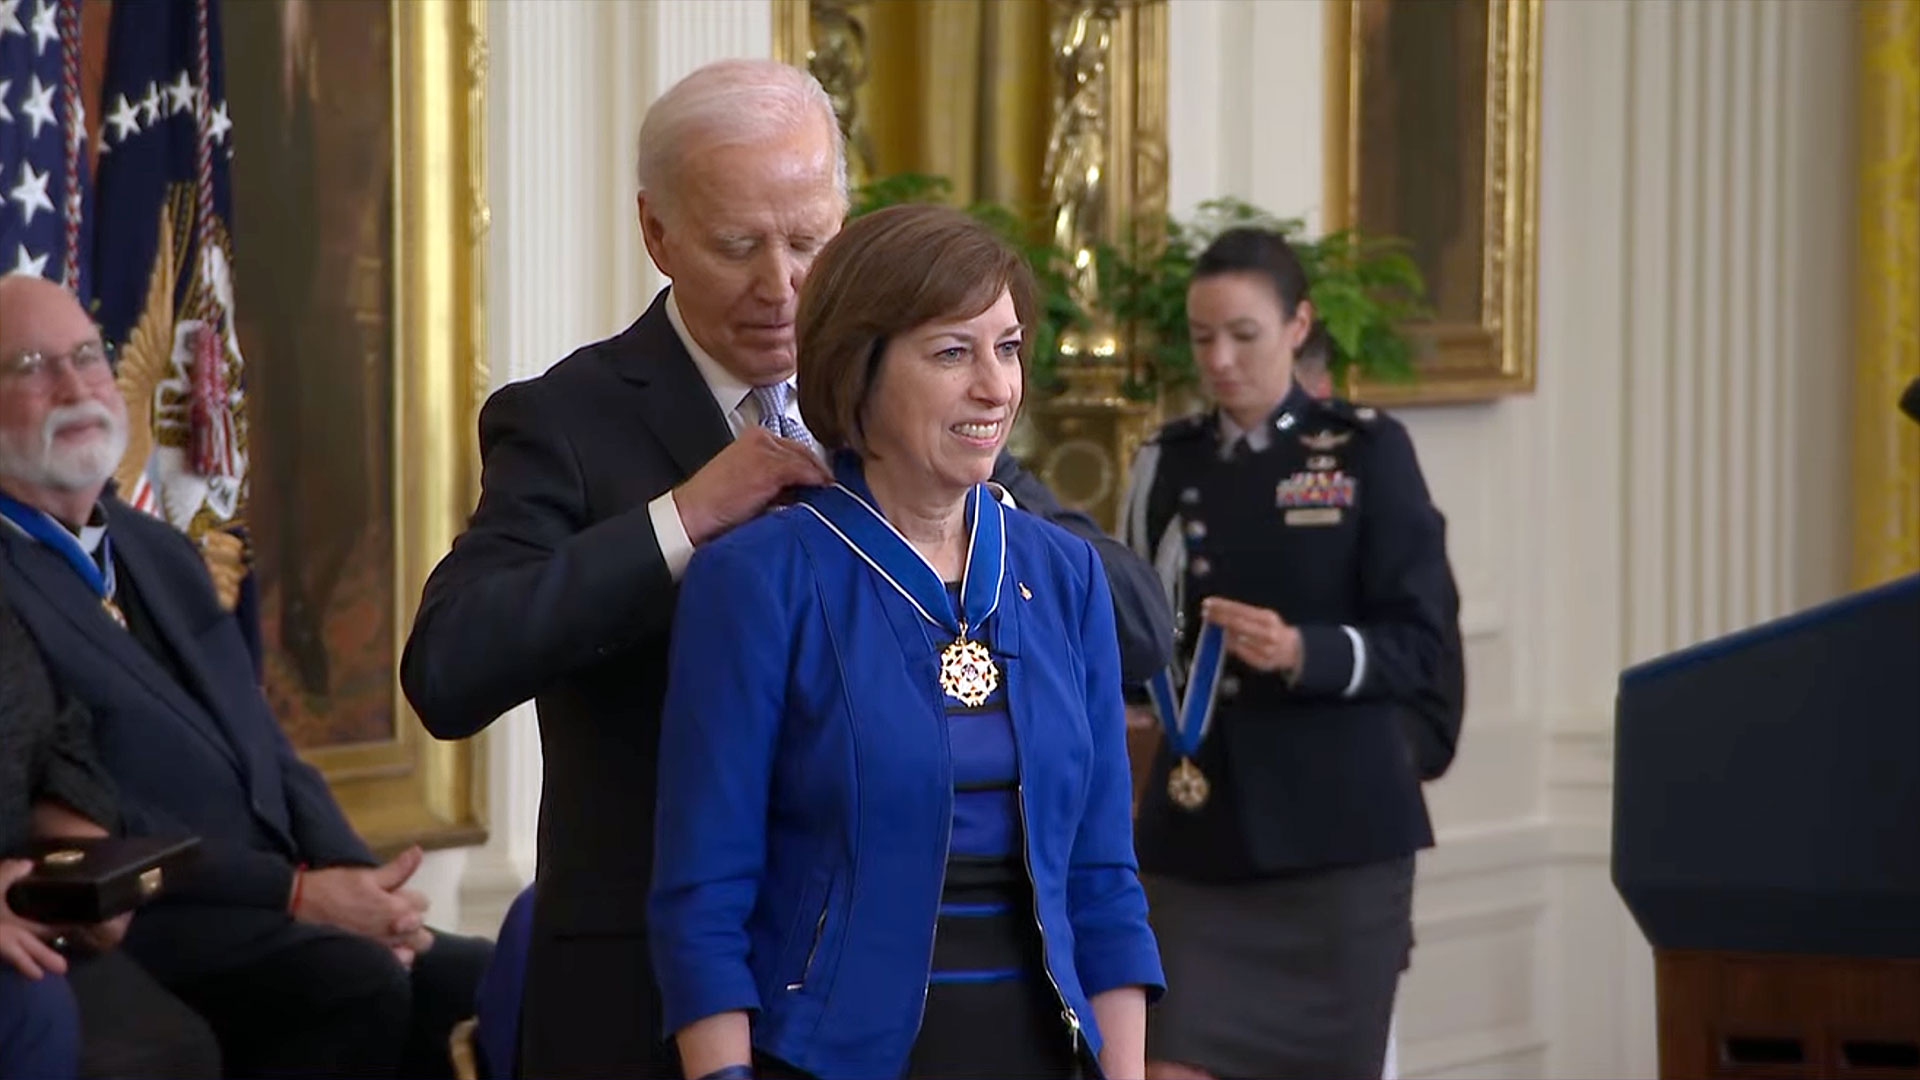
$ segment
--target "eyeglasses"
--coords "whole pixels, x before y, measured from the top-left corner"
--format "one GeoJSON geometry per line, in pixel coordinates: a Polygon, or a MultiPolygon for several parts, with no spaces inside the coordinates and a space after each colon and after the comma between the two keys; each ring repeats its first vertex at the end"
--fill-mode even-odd
{"type": "Polygon", "coordinates": [[[22,383],[39,390],[51,389],[58,377],[62,363],[84,382],[97,381],[112,374],[112,349],[98,340],[81,344],[66,354],[25,351],[0,362],[0,381],[22,383]]]}

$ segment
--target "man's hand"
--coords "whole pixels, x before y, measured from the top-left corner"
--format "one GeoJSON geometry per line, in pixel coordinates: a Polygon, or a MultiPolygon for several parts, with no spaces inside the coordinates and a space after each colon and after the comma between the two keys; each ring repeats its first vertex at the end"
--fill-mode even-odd
{"type": "Polygon", "coordinates": [[[796,441],[784,439],[756,426],[748,428],[674,492],[674,503],[690,541],[697,546],[760,514],[786,487],[820,485],[830,482],[830,473],[809,448],[796,441]]]}
{"type": "Polygon", "coordinates": [[[0,863],[0,961],[8,964],[30,979],[37,980],[47,973],[64,974],[67,967],[66,960],[43,939],[52,935],[49,928],[14,915],[5,903],[6,892],[16,882],[28,875],[34,866],[30,860],[9,860],[0,863]]]}
{"type": "Polygon", "coordinates": [[[1225,645],[1229,653],[1256,670],[1269,673],[1292,673],[1299,665],[1302,639],[1297,629],[1289,625],[1273,610],[1215,596],[1202,601],[1201,614],[1206,621],[1220,626],[1225,633],[1225,645]]]}
{"type": "Polygon", "coordinates": [[[423,895],[402,887],[419,868],[424,854],[416,845],[379,868],[339,867],[307,871],[293,915],[301,919],[328,924],[395,946],[409,947],[423,927],[422,918],[429,904],[423,895]]]}

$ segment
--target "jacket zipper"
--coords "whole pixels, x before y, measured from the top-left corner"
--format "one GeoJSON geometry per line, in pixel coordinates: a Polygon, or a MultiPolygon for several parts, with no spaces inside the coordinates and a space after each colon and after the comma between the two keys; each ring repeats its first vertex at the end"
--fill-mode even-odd
{"type": "Polygon", "coordinates": [[[790,992],[798,991],[804,987],[822,940],[825,922],[830,909],[832,898],[832,884],[830,879],[827,891],[815,924],[809,949],[806,955],[801,973],[796,980],[787,984],[785,989],[790,992]]]}
{"type": "Polygon", "coordinates": [[[1032,897],[1033,918],[1041,939],[1043,968],[1070,1033],[1070,1049],[1077,1060],[1081,1046],[1081,1024],[1074,1009],[1067,1001],[1052,972],[1045,928],[1041,916],[1037,886],[1035,884],[1031,858],[1030,825],[1024,793],[1024,769],[1020,753],[1020,742],[1017,736],[1014,740],[1017,774],[1016,792],[1022,827],[1021,848],[1032,897]]]}

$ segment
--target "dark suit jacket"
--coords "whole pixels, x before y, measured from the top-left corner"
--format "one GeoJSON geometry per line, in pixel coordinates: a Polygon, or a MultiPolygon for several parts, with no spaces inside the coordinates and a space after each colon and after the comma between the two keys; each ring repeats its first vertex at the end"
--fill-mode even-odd
{"type": "Polygon", "coordinates": [[[110,830],[116,823],[112,786],[93,749],[89,716],[77,703],[58,701],[44,663],[34,643],[0,592],[0,858],[30,839],[32,805],[43,798],[59,802],[110,830]]]}
{"type": "MultiPolygon", "coordinates": [[[[538,875],[523,1020],[523,1068],[540,1076],[671,1073],[675,1067],[662,1031],[646,942],[646,904],[652,867],[656,757],[668,638],[676,591],[645,505],[687,479],[729,444],[731,430],[666,315],[664,291],[641,318],[619,336],[583,347],[539,378],[501,388],[482,412],[483,491],[469,526],[430,578],[402,662],[402,686],[429,729],[440,738],[465,738],[524,700],[537,699],[544,760],[538,875]]],[[[1170,652],[1171,618],[1153,571],[1116,542],[1100,537],[1127,652],[1144,677],[1170,652]]],[[[1022,506],[1044,514],[1058,504],[1006,458],[1006,485],[1022,506]]],[[[1074,532],[1095,531],[1090,520],[1069,515],[1056,519],[1074,532]]]]}
{"type": "Polygon", "coordinates": [[[201,836],[200,858],[133,921],[125,947],[165,982],[248,963],[266,949],[287,945],[286,933],[328,932],[293,921],[286,911],[294,865],[373,864],[373,856],[352,830],[317,771],[300,761],[281,731],[254,677],[251,658],[236,619],[219,604],[201,557],[186,537],[171,526],[108,497],[107,524],[124,589],[133,589],[188,678],[183,684],[104,612],[96,597],[59,555],[11,529],[0,527],[0,586],[37,643],[61,692],[92,712],[97,750],[118,788],[127,833],[201,836]]]}

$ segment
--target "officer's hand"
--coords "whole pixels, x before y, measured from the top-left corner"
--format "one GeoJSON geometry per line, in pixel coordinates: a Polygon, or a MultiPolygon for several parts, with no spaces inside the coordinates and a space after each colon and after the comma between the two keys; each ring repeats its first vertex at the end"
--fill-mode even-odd
{"type": "Polygon", "coordinates": [[[1302,636],[1273,610],[1219,597],[1209,597],[1202,602],[1201,613],[1205,620],[1221,627],[1225,635],[1225,646],[1230,654],[1255,670],[1270,673],[1291,673],[1299,666],[1302,636]]]}
{"type": "Polygon", "coordinates": [[[757,515],[788,487],[828,484],[831,474],[809,448],[796,441],[784,439],[758,427],[750,427],[674,492],[674,503],[690,541],[697,546],[757,515]]]}

